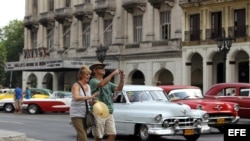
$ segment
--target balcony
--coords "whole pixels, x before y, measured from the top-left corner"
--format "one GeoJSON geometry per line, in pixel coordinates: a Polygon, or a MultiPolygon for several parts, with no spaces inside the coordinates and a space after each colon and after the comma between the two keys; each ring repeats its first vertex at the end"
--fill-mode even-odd
{"type": "Polygon", "coordinates": [[[248,33],[249,29],[248,31],[248,25],[244,25],[242,26],[237,26],[229,27],[228,30],[229,33],[228,33],[230,37],[232,37],[237,41],[245,41],[250,34],[248,33]]]}
{"type": "Polygon", "coordinates": [[[55,12],[53,11],[47,11],[49,12],[40,13],[40,17],[39,22],[45,27],[54,27],[55,21],[55,12]]]}
{"type": "Polygon", "coordinates": [[[55,19],[61,24],[71,24],[73,15],[71,14],[73,14],[72,10],[73,12],[72,8],[66,7],[65,8],[61,8],[54,10],[56,11],[55,15],[55,19]]]}
{"type": "Polygon", "coordinates": [[[104,14],[110,14],[108,15],[114,16],[116,8],[116,5],[115,0],[96,0],[95,2],[95,6],[94,10],[98,16],[103,17],[106,15],[104,14]]]}
{"type": "MultiPolygon", "coordinates": [[[[201,0],[179,0],[179,3],[180,7],[186,7],[184,8],[196,6],[200,6],[200,1],[203,1],[201,0]]],[[[213,0],[204,0],[207,1],[215,1],[213,0]]]]}
{"type": "Polygon", "coordinates": [[[146,0],[123,0],[122,6],[128,13],[132,13],[136,10],[140,10],[138,11],[144,12],[146,7],[146,2],[147,4],[146,0]]]}
{"type": "Polygon", "coordinates": [[[39,19],[38,15],[31,15],[29,16],[25,16],[24,19],[24,26],[29,29],[38,29],[39,23],[39,19]]]}
{"type": "Polygon", "coordinates": [[[174,5],[175,0],[148,0],[149,3],[155,8],[159,9],[160,8],[162,4],[166,3],[170,6],[173,7],[174,5]]]}
{"type": "Polygon", "coordinates": [[[84,3],[86,4],[79,4],[74,6],[75,8],[73,15],[79,20],[81,20],[81,21],[86,18],[90,20],[92,19],[93,13],[93,4],[89,3],[84,3]]]}
{"type": "Polygon", "coordinates": [[[179,5],[182,7],[186,7],[186,8],[188,7],[206,5],[213,4],[217,4],[225,2],[235,1],[233,0],[179,0],[179,5]]]}

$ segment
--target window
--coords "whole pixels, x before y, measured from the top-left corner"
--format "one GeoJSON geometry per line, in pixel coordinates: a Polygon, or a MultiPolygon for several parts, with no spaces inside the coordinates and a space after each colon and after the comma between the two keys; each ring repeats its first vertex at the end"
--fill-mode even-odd
{"type": "Polygon", "coordinates": [[[38,0],[33,0],[33,15],[38,15],[38,0]]]}
{"type": "Polygon", "coordinates": [[[170,13],[169,11],[164,11],[166,12],[161,12],[160,15],[161,31],[161,39],[170,39],[171,29],[171,23],[170,18],[171,20],[170,13]]]}
{"type": "Polygon", "coordinates": [[[85,0],[85,3],[91,3],[91,0],[85,0]]]}
{"type": "Polygon", "coordinates": [[[104,20],[104,44],[107,45],[111,45],[112,43],[112,19],[107,19],[109,20],[104,20]]]}
{"type": "Polygon", "coordinates": [[[133,20],[134,22],[133,26],[134,24],[134,42],[138,43],[142,41],[142,16],[134,16],[133,20]]]}
{"type": "Polygon", "coordinates": [[[90,46],[90,23],[83,23],[82,26],[82,31],[83,29],[82,34],[82,43],[84,48],[86,48],[90,46]]]}
{"type": "Polygon", "coordinates": [[[200,15],[198,14],[194,14],[196,15],[191,15],[190,18],[190,39],[191,41],[200,40],[200,15]]]}
{"type": "Polygon", "coordinates": [[[243,89],[245,88],[241,89],[240,90],[240,94],[238,95],[243,96],[248,96],[249,98],[250,94],[250,89],[248,88],[243,89]]]}
{"type": "Polygon", "coordinates": [[[54,30],[52,29],[48,29],[47,32],[47,49],[49,49],[53,48],[54,40],[54,30]]]}
{"type": "Polygon", "coordinates": [[[70,46],[70,26],[64,26],[63,29],[63,47],[65,48],[69,48],[70,46]]]}
{"type": "Polygon", "coordinates": [[[31,34],[31,48],[35,49],[36,47],[37,49],[37,30],[35,30],[33,31],[32,29],[31,34]]]}
{"type": "Polygon", "coordinates": [[[235,10],[234,15],[234,27],[235,37],[245,37],[246,35],[246,10],[244,9],[238,9],[240,10],[235,10]]]}
{"type": "Polygon", "coordinates": [[[65,0],[65,7],[71,7],[71,0],[65,0]]]}
{"type": "Polygon", "coordinates": [[[222,16],[221,12],[214,12],[216,13],[212,13],[211,16],[211,39],[216,39],[221,36],[222,36],[222,18],[221,14],[222,16]]]}
{"type": "Polygon", "coordinates": [[[54,0],[49,0],[49,5],[48,8],[49,6],[49,11],[54,11],[54,0]]]}

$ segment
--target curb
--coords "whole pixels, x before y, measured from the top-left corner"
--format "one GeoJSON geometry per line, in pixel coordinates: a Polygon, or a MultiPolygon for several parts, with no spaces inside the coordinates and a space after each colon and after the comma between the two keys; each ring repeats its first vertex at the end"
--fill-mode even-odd
{"type": "Polygon", "coordinates": [[[0,130],[0,141],[27,141],[26,134],[24,133],[17,132],[4,130],[0,130]]]}

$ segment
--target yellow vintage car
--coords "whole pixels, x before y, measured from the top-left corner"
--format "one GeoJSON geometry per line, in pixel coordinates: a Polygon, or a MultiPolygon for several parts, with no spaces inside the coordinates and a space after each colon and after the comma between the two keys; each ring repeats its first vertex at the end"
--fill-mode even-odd
{"type": "MultiPolygon", "coordinates": [[[[41,88],[30,88],[31,94],[31,98],[50,98],[50,95],[51,97],[53,91],[49,89],[41,88]]],[[[1,99],[10,98],[14,98],[14,89],[10,89],[9,91],[3,94],[0,94],[0,101],[1,99]]]]}

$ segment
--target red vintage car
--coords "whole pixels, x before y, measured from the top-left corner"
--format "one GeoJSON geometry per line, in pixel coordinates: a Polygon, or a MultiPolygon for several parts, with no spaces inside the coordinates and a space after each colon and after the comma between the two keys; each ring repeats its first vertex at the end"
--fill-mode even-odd
{"type": "Polygon", "coordinates": [[[216,100],[208,99],[204,99],[204,98],[201,91],[199,87],[182,85],[162,85],[158,87],[160,87],[164,89],[170,101],[178,103],[181,103],[189,105],[192,109],[199,109],[207,111],[209,115],[209,126],[212,127],[216,128],[221,132],[225,131],[224,130],[224,125],[227,124],[237,123],[240,118],[238,115],[238,111],[239,107],[237,103],[229,102],[224,102],[216,100]]]}
{"type": "Polygon", "coordinates": [[[205,98],[208,99],[214,99],[222,101],[234,102],[239,104],[239,109],[238,113],[241,118],[250,118],[250,84],[248,83],[219,83],[210,87],[206,93],[204,95],[205,98]]]}

